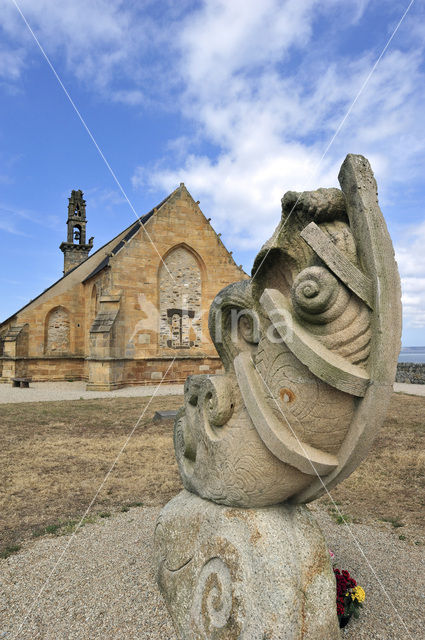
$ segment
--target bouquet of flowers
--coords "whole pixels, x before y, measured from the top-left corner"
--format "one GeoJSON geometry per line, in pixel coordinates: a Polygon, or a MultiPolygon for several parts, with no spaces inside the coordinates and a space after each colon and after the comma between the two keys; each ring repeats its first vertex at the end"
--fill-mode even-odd
{"type": "Polygon", "coordinates": [[[355,618],[359,618],[359,610],[363,605],[365,598],[365,592],[361,586],[357,585],[356,581],[351,577],[348,571],[333,568],[336,580],[336,586],[337,590],[336,597],[338,619],[341,627],[346,625],[353,614],[355,618]]]}

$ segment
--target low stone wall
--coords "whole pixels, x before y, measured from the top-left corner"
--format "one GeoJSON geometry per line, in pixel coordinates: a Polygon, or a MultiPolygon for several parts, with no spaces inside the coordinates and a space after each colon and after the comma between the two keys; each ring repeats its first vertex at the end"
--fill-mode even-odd
{"type": "Polygon", "coordinates": [[[404,383],[419,384],[425,384],[425,363],[398,363],[397,367],[396,382],[404,383]]]}

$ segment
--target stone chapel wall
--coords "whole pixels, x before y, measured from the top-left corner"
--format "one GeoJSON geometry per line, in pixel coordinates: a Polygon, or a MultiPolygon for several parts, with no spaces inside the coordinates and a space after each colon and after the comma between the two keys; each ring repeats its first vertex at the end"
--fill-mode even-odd
{"type": "MultiPolygon", "coordinates": [[[[21,310],[2,329],[7,332],[12,326],[29,324],[29,340],[28,353],[22,354],[28,375],[33,381],[52,380],[86,380],[111,389],[123,384],[151,384],[165,376],[166,381],[181,383],[192,373],[212,373],[221,369],[221,362],[210,339],[208,329],[208,309],[217,292],[230,283],[248,277],[236,265],[221,240],[183,185],[148,220],[148,235],[143,228],[129,236],[127,230],[103,248],[97,258],[91,258],[58,282],[21,310]],[[91,329],[100,309],[100,299],[120,294],[120,313],[114,321],[112,330],[102,335],[102,347],[96,355],[91,352],[91,329]],[[97,377],[89,374],[95,364],[100,373],[97,377]],[[107,256],[107,268],[95,269],[107,256]],[[164,258],[167,269],[160,263],[164,258]],[[112,370],[105,376],[106,369],[112,370]]],[[[7,354],[3,354],[0,360],[3,364],[3,378],[10,379],[4,370],[7,354]]]]}

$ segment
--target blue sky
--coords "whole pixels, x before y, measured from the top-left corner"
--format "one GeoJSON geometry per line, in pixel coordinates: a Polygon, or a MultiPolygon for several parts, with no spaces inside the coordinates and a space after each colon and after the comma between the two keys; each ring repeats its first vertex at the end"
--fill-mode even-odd
{"type": "MultiPolygon", "coordinates": [[[[408,5],[409,0],[233,0],[121,2],[117,0],[16,0],[138,214],[147,212],[183,181],[239,263],[249,272],[255,254],[277,225],[280,215],[280,199],[285,191],[337,186],[337,171],[347,152],[365,154],[370,160],[378,182],[380,202],[395,246],[403,287],[405,345],[425,345],[425,4],[416,0],[322,161],[322,155],[408,5]]],[[[63,258],[58,246],[65,237],[67,202],[71,189],[83,189],[87,202],[88,236],[94,235],[97,248],[134,221],[134,215],[11,0],[1,0],[0,77],[0,284],[1,288],[0,317],[4,320],[62,274],[63,258]]]]}

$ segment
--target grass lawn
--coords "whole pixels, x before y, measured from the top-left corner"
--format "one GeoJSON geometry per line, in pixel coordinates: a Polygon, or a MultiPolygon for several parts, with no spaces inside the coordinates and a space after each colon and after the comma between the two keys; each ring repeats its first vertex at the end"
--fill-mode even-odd
{"type": "MultiPolygon", "coordinates": [[[[397,393],[393,393],[387,416],[368,456],[352,475],[331,491],[332,497],[338,503],[339,511],[347,514],[347,519],[356,520],[372,519],[389,522],[401,537],[405,534],[401,527],[410,525],[424,541],[425,491],[425,397],[420,397],[397,393]]],[[[329,498],[325,496],[319,500],[333,510],[329,498]]]]}
{"type": "MultiPolygon", "coordinates": [[[[10,404],[0,405],[0,514],[0,551],[18,545],[23,540],[46,533],[59,533],[71,531],[76,521],[81,518],[132,429],[149,402],[150,398],[112,398],[88,400],[10,404]]],[[[182,404],[183,396],[167,396],[153,399],[100,493],[90,513],[106,516],[113,510],[125,510],[132,505],[163,505],[182,488],[173,453],[172,433],[174,424],[169,420],[153,425],[152,419],[156,411],[162,409],[178,409],[182,404]]]]}
{"type": "MultiPolygon", "coordinates": [[[[148,403],[150,398],[113,398],[105,399],[0,405],[0,470],[0,552],[5,556],[17,549],[22,541],[45,534],[58,534],[70,532],[82,516],[131,431],[148,403]]],[[[425,503],[425,398],[394,394],[388,416],[369,456],[353,475],[331,492],[345,518],[355,520],[371,519],[390,522],[398,534],[410,527],[416,532],[422,527],[425,503]]],[[[171,421],[153,424],[152,419],[156,410],[178,408],[182,403],[182,396],[157,397],[151,402],[115,468],[105,483],[94,504],[88,521],[139,505],[163,505],[182,488],[174,458],[171,421]]],[[[333,513],[329,498],[325,497],[320,501],[333,513]]]]}

